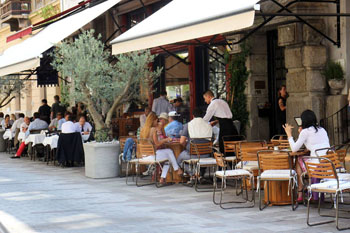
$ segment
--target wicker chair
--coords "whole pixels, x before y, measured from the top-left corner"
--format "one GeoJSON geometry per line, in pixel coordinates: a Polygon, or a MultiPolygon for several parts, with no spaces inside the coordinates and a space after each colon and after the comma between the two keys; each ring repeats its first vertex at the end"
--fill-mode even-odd
{"type": "MultiPolygon", "coordinates": [[[[181,166],[184,170],[184,165],[187,164],[193,167],[195,171],[195,181],[194,185],[197,192],[204,191],[212,191],[212,189],[208,189],[202,188],[199,187],[200,169],[204,167],[211,168],[216,168],[216,162],[215,158],[211,157],[213,152],[213,145],[212,141],[197,143],[196,143],[194,138],[190,142],[190,155],[195,155],[198,157],[194,159],[184,160],[181,165],[181,166]],[[200,158],[204,155],[210,155],[210,157],[206,158],[200,158]]],[[[210,176],[210,171],[209,174],[210,176]]]]}
{"type": "Polygon", "coordinates": [[[222,137],[224,145],[224,153],[225,157],[224,158],[227,163],[231,163],[233,168],[235,163],[239,162],[237,160],[239,151],[238,147],[241,141],[242,142],[246,140],[246,139],[244,135],[231,135],[227,136],[224,136],[222,137]],[[230,154],[234,154],[232,153],[236,154],[233,156],[229,156],[230,154]]]}
{"type": "MultiPolygon", "coordinates": [[[[303,161],[305,165],[309,179],[309,183],[308,187],[309,195],[307,206],[307,223],[309,226],[313,226],[330,223],[336,221],[336,229],[341,230],[350,229],[350,227],[340,228],[339,223],[339,198],[345,193],[350,193],[350,181],[341,181],[338,179],[338,175],[336,171],[336,167],[330,159],[322,157],[304,157],[303,161]],[[325,193],[331,194],[331,198],[335,194],[335,219],[330,221],[317,222],[313,223],[310,222],[310,206],[311,194],[312,192],[325,193]],[[311,184],[311,178],[314,178],[326,180],[326,181],[318,183],[311,184]]],[[[330,216],[328,215],[321,215],[321,198],[319,198],[318,206],[318,210],[319,216],[326,217],[334,217],[334,215],[330,216]]]]}
{"type": "Polygon", "coordinates": [[[232,180],[244,182],[248,179],[250,179],[251,183],[254,184],[254,178],[253,174],[246,170],[242,169],[230,170],[226,170],[227,165],[227,161],[226,161],[221,153],[216,153],[215,151],[214,155],[216,162],[217,166],[221,168],[221,171],[216,171],[214,175],[213,194],[213,203],[220,206],[222,209],[245,208],[251,208],[255,206],[255,196],[254,189],[251,189],[252,194],[252,198],[250,201],[248,198],[248,191],[247,184],[245,184],[246,198],[242,201],[235,201],[223,202],[223,196],[225,187],[226,189],[226,184],[227,180],[232,180]],[[216,201],[216,191],[218,187],[217,179],[221,179],[220,196],[219,202],[216,201]],[[236,206],[226,207],[227,204],[240,203],[246,203],[251,202],[252,204],[248,206],[236,206]]]}
{"type": "Polygon", "coordinates": [[[281,150],[289,149],[290,147],[288,139],[286,135],[275,135],[271,138],[271,142],[275,145],[278,146],[278,149],[281,150]]]}
{"type": "Polygon", "coordinates": [[[163,164],[169,161],[167,159],[159,160],[157,160],[156,151],[154,144],[148,139],[140,139],[139,141],[138,139],[138,144],[137,148],[139,149],[139,153],[140,157],[131,160],[127,162],[126,177],[126,184],[128,184],[128,179],[129,165],[131,164],[135,165],[136,171],[136,186],[140,187],[142,186],[154,184],[158,187],[162,187],[161,186],[158,181],[158,174],[155,174],[154,178],[155,180],[156,181],[152,182],[152,175],[151,178],[151,182],[145,184],[140,184],[139,181],[141,177],[140,170],[140,166],[143,165],[149,166],[153,166],[157,167],[158,165],[162,170],[162,166],[163,164]]]}
{"type": "Polygon", "coordinates": [[[292,210],[294,211],[298,206],[297,202],[295,202],[297,195],[298,186],[297,185],[297,174],[292,168],[292,162],[290,157],[288,153],[281,151],[274,151],[269,150],[265,151],[259,151],[257,156],[259,168],[258,184],[257,187],[259,194],[259,209],[262,210],[267,207],[270,203],[269,198],[269,181],[289,181],[289,195],[291,195],[291,200],[292,210]],[[262,207],[261,192],[260,182],[267,182],[266,188],[267,190],[267,200],[266,204],[262,207]]]}

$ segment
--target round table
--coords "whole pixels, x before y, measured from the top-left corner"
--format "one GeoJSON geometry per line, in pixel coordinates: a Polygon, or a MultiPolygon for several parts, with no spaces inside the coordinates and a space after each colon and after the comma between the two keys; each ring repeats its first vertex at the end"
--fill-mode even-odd
{"type": "MultiPolygon", "coordinates": [[[[166,147],[173,150],[175,157],[177,158],[184,149],[183,145],[178,142],[171,142],[166,144],[166,147]]],[[[177,174],[177,171],[173,171],[174,170],[170,169],[169,170],[166,181],[169,182],[174,183],[178,183],[182,181],[182,177],[177,174]],[[172,171],[172,174],[171,173],[170,171],[172,171]]]]}
{"type": "Polygon", "coordinates": [[[10,129],[7,129],[3,135],[3,139],[4,139],[7,140],[5,139],[11,140],[12,140],[12,139],[14,136],[10,129]]]}

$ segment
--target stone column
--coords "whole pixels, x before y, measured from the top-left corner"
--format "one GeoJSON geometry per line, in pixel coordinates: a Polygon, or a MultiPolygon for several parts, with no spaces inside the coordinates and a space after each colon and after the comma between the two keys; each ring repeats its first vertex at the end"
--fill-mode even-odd
{"type": "MultiPolygon", "coordinates": [[[[326,47],[320,44],[321,37],[306,25],[303,25],[299,23],[294,23],[278,27],[278,38],[279,46],[285,46],[285,66],[288,71],[286,78],[287,90],[289,94],[289,98],[287,100],[287,122],[292,124],[296,127],[294,120],[294,117],[299,116],[304,110],[309,109],[314,111],[318,119],[319,120],[325,117],[325,97],[326,83],[325,78],[320,74],[327,60],[327,52],[326,47]]],[[[321,20],[314,20],[312,24],[319,28],[324,28],[324,22],[321,20]]]]}
{"type": "Polygon", "coordinates": [[[258,105],[264,105],[268,100],[268,86],[267,63],[267,49],[266,34],[254,34],[250,39],[251,50],[246,65],[250,73],[247,83],[246,93],[247,97],[247,109],[249,113],[249,121],[246,127],[247,139],[250,140],[259,140],[263,139],[268,140],[269,138],[269,120],[268,116],[263,116],[259,117],[258,110],[258,105]]]}

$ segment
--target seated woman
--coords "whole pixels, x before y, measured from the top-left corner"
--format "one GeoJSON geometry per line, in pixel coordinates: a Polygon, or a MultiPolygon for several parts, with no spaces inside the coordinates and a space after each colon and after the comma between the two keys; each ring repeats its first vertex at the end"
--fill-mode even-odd
{"type": "MultiPolygon", "coordinates": [[[[287,135],[291,149],[294,152],[298,151],[303,145],[309,150],[312,156],[323,155],[327,154],[327,150],[318,151],[316,155],[315,151],[319,149],[326,148],[330,148],[329,139],[326,130],[318,125],[317,119],[315,113],[310,110],[306,110],[301,114],[302,126],[298,128],[299,134],[298,140],[295,142],[292,135],[292,126],[286,123],[283,127],[287,135]]],[[[302,175],[302,170],[306,171],[304,165],[302,158],[299,158],[299,163],[296,164],[296,171],[298,175],[298,183],[302,185],[301,173],[302,175]]],[[[303,186],[299,185],[298,190],[298,201],[302,201],[302,187],[303,186]]]]}
{"type": "MultiPolygon", "coordinates": [[[[161,139],[159,132],[159,128],[157,131],[158,125],[158,118],[154,112],[152,112],[147,116],[146,121],[144,126],[141,130],[140,137],[142,139],[148,139],[152,141],[156,148],[156,156],[157,160],[168,159],[174,170],[180,175],[183,173],[181,168],[179,168],[178,164],[177,164],[175,156],[172,150],[170,149],[165,149],[165,143],[171,142],[172,138],[165,138],[161,139]]],[[[162,171],[160,183],[164,183],[168,172],[169,166],[170,165],[164,165],[162,171]]]]}

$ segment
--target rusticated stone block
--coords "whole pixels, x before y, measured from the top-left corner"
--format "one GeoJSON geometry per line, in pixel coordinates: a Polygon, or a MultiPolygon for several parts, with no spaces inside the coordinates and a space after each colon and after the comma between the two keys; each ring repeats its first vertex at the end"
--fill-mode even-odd
{"type": "Polygon", "coordinates": [[[324,46],[304,46],[303,49],[302,54],[303,52],[303,65],[306,67],[314,67],[321,68],[325,65],[327,60],[327,56],[326,47],[324,46]]]}
{"type": "Polygon", "coordinates": [[[306,85],[306,73],[305,69],[301,68],[302,69],[289,69],[289,70],[286,76],[286,80],[288,91],[288,92],[295,93],[307,92],[306,85]]]}
{"type": "Polygon", "coordinates": [[[300,23],[291,23],[293,24],[289,24],[281,26],[278,27],[278,45],[281,46],[293,45],[298,44],[302,42],[302,27],[300,23]]]}
{"type": "Polygon", "coordinates": [[[290,48],[287,48],[284,50],[285,54],[285,66],[287,69],[296,68],[301,68],[303,67],[302,62],[302,48],[300,47],[294,47],[290,48]]]}
{"type": "Polygon", "coordinates": [[[311,92],[316,92],[314,91],[320,92],[322,92],[326,91],[327,86],[325,77],[321,74],[321,70],[309,69],[307,69],[306,72],[306,76],[307,90],[311,92]]]}
{"type": "MultiPolygon", "coordinates": [[[[317,32],[309,26],[304,24],[303,27],[303,40],[305,43],[310,45],[311,44],[318,45],[322,41],[323,37],[317,32]]],[[[322,32],[324,32],[325,26],[325,24],[323,20],[309,20],[308,22],[317,29],[322,32]]]]}

